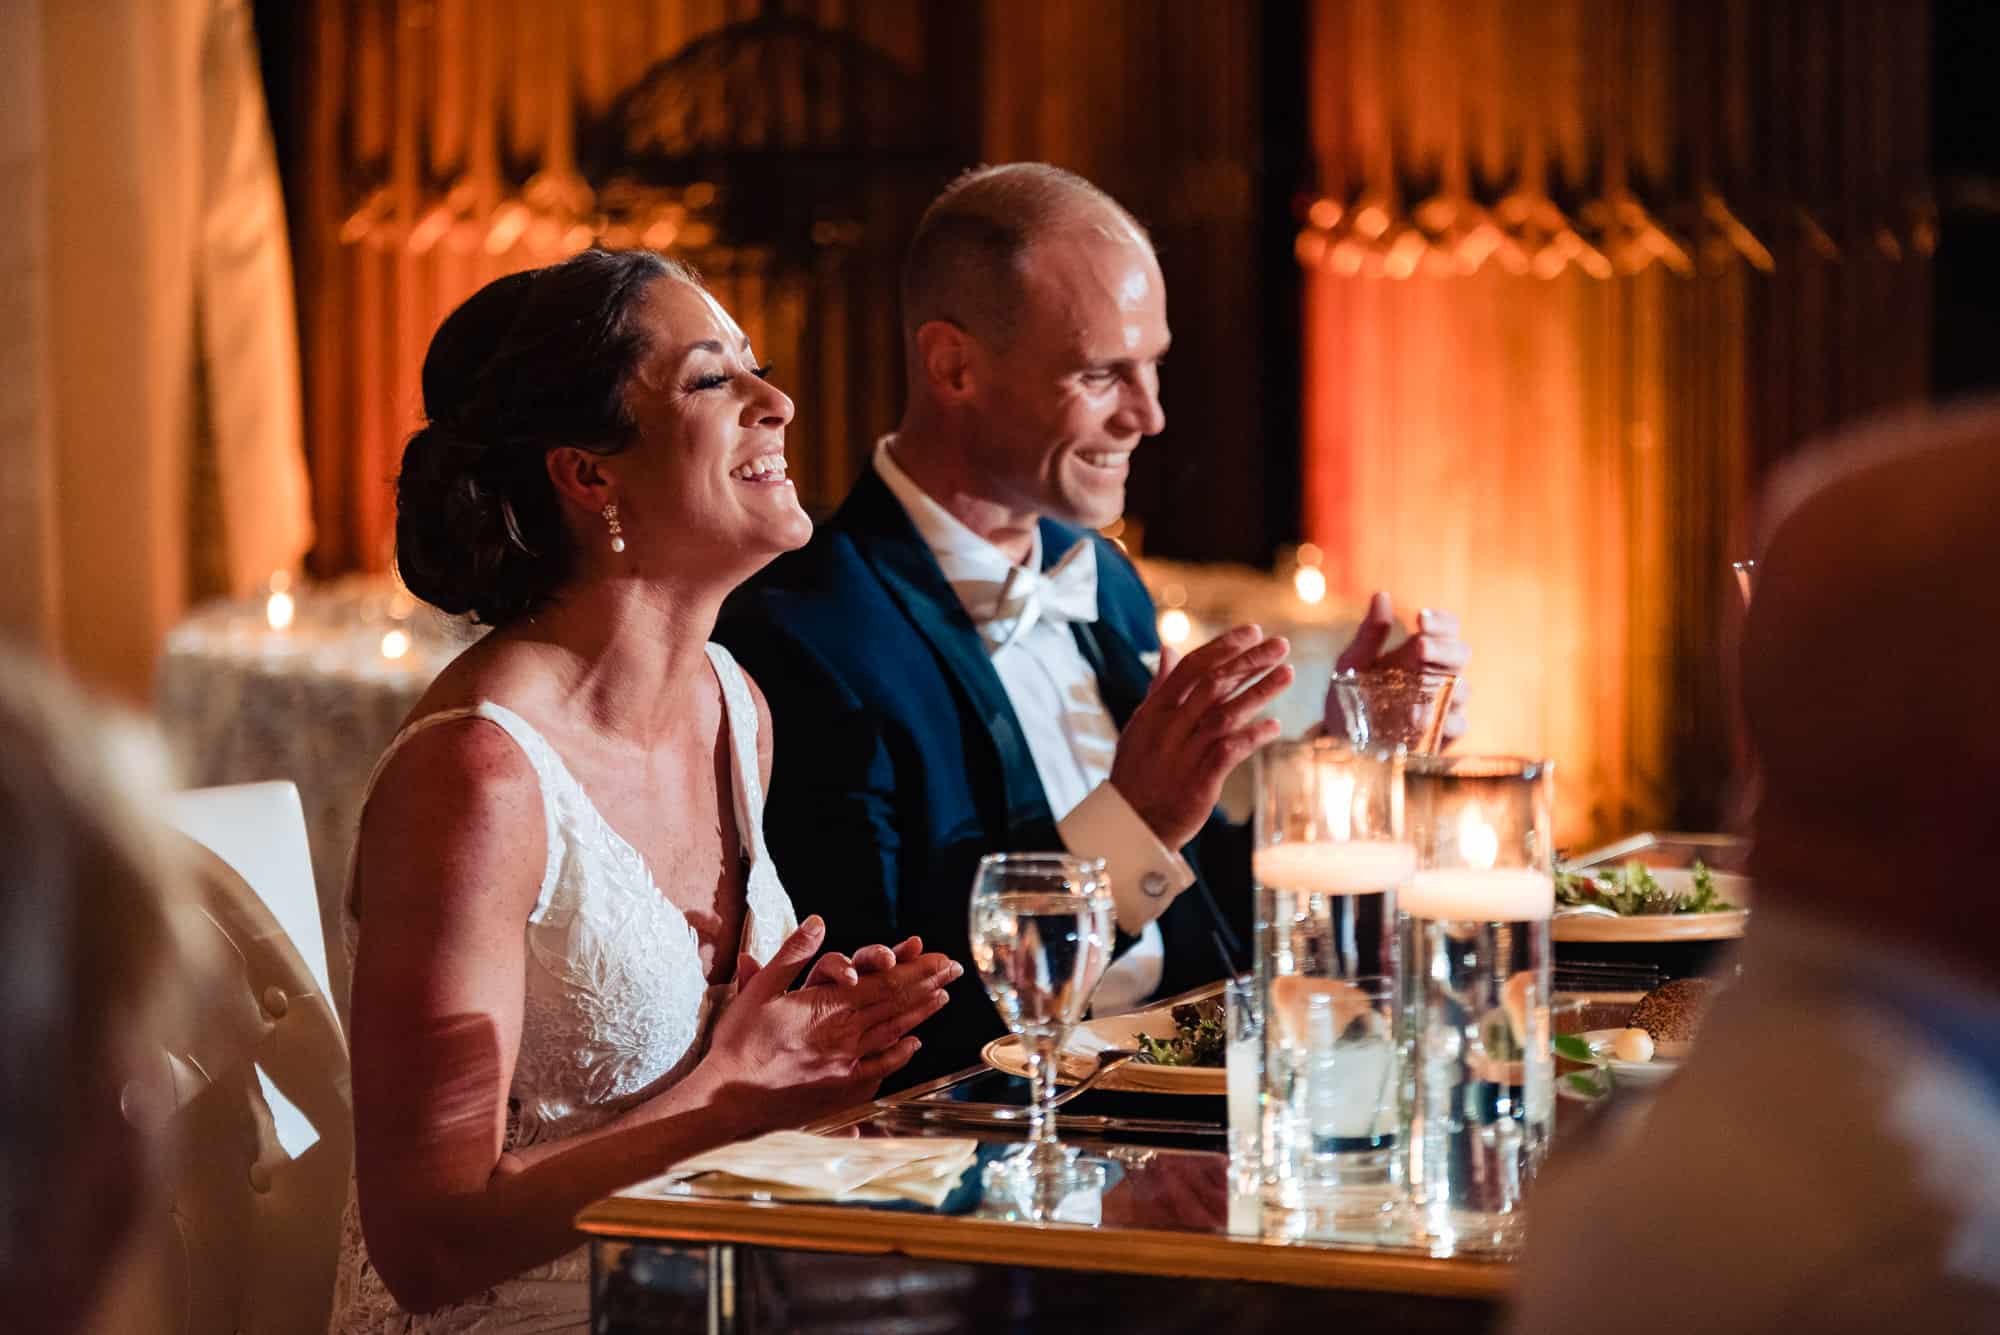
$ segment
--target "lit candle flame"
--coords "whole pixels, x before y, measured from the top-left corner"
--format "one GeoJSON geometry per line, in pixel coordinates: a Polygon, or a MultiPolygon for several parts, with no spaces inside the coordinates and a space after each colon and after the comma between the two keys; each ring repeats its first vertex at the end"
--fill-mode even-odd
{"type": "Polygon", "coordinates": [[[293,597],[288,592],[279,591],[271,594],[267,600],[266,614],[268,623],[272,630],[286,630],[294,620],[295,604],[293,597]]]}
{"type": "Polygon", "coordinates": [[[1309,565],[1301,565],[1294,573],[1294,587],[1298,597],[1305,603],[1316,604],[1323,600],[1327,591],[1327,581],[1325,575],[1319,568],[1309,565]]]}
{"type": "Polygon", "coordinates": [[[1468,867],[1485,870],[1492,868],[1497,858],[1498,838],[1493,828],[1484,822],[1477,808],[1468,806],[1462,810],[1459,820],[1459,848],[1461,856],[1468,867]]]}
{"type": "Polygon", "coordinates": [[[411,639],[407,632],[399,629],[393,629],[384,634],[381,643],[381,652],[384,658],[392,660],[400,659],[406,655],[411,647],[411,639]]]}
{"type": "Polygon", "coordinates": [[[1350,773],[1336,770],[1326,774],[1324,779],[1322,817],[1326,838],[1335,841],[1347,841],[1353,837],[1353,811],[1356,785],[1354,776],[1350,773]]]}
{"type": "Polygon", "coordinates": [[[1178,608],[1171,608],[1160,616],[1158,627],[1161,639],[1167,644],[1177,646],[1185,642],[1192,633],[1192,623],[1187,613],[1178,608]]]}

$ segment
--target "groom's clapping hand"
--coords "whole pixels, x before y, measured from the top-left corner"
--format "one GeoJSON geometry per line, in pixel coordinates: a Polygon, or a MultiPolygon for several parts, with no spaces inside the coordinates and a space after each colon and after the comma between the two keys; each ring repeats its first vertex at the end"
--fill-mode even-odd
{"type": "Polygon", "coordinates": [[[1278,721],[1262,717],[1262,711],[1293,681],[1293,669],[1282,663],[1290,647],[1281,637],[1265,637],[1257,626],[1244,624],[1178,659],[1167,649],[1147,697],[1136,708],[1120,736],[1109,781],[1169,849],[1179,850],[1202,828],[1219,799],[1222,782],[1237,765],[1280,732],[1278,721]]]}

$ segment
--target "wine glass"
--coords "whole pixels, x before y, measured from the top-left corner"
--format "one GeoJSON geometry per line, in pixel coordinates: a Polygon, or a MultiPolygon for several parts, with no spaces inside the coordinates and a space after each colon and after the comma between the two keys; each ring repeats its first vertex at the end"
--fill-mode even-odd
{"type": "Polygon", "coordinates": [[[1114,904],[1103,861],[1060,854],[1006,854],[983,856],[974,879],[969,914],[971,951],[983,984],[1009,1029],[1020,1036],[1028,1058],[1032,1088],[1029,1142],[987,1168],[986,1188],[1004,1192],[1040,1213],[1052,1214],[1067,1194],[1101,1185],[1103,1171],[1057,1142],[1053,1107],[1059,1050],[1069,1031],[1081,1018],[1112,954],[1114,904]]]}
{"type": "Polygon", "coordinates": [[[1458,680],[1454,674],[1396,668],[1366,668],[1335,671],[1329,683],[1326,716],[1331,721],[1337,716],[1348,741],[1357,751],[1400,747],[1414,755],[1435,755],[1440,750],[1450,702],[1458,680]]]}

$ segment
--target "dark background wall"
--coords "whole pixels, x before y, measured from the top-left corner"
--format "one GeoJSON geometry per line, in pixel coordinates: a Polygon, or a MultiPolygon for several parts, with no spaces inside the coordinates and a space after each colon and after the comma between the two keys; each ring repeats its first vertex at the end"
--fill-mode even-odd
{"type": "Polygon", "coordinates": [[[2000,78],[2000,6],[1981,0],[1941,0],[1934,8],[1933,33],[1932,163],[1939,190],[1941,237],[1935,260],[1935,326],[1932,392],[1947,399],[2000,387],[2000,98],[1996,98],[1996,78],[2000,78]]]}

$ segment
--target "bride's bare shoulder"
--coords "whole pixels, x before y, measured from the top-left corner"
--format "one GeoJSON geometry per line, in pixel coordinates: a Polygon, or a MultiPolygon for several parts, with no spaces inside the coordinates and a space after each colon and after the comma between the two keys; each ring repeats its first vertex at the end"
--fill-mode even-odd
{"type": "Polygon", "coordinates": [[[491,701],[532,719],[557,692],[551,647],[497,632],[471,644],[440,672],[404,720],[406,725],[430,715],[491,701]]]}
{"type": "Polygon", "coordinates": [[[441,905],[465,900],[465,906],[511,919],[525,915],[537,892],[547,849],[546,801],[536,763],[516,737],[492,720],[472,715],[423,727],[402,740],[383,767],[362,811],[351,908],[359,916],[364,898],[380,917],[385,901],[412,907],[425,900],[441,905]]]}
{"type": "MultiPolygon", "coordinates": [[[[494,720],[471,715],[418,728],[402,738],[378,776],[363,813],[360,833],[364,854],[371,846],[398,850],[405,863],[413,853],[434,873],[453,863],[460,867],[540,866],[545,830],[540,775],[521,738],[494,720]]],[[[556,693],[542,647],[496,633],[472,644],[440,673],[406,718],[406,727],[437,715],[490,702],[504,706],[539,731],[556,693]]]]}

